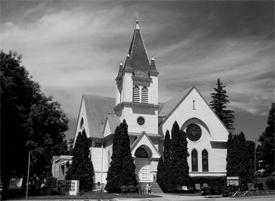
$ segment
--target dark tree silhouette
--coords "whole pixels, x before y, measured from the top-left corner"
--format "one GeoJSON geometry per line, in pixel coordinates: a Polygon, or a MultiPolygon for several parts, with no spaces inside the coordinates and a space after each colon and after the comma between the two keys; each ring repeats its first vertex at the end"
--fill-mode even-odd
{"type": "Polygon", "coordinates": [[[234,111],[227,109],[228,104],[230,103],[228,99],[227,91],[225,89],[226,86],[218,79],[216,84],[216,88],[213,88],[215,92],[213,93],[211,93],[212,100],[210,103],[210,105],[213,110],[220,119],[222,121],[229,131],[233,132],[234,130],[234,126],[235,116],[234,111]]]}

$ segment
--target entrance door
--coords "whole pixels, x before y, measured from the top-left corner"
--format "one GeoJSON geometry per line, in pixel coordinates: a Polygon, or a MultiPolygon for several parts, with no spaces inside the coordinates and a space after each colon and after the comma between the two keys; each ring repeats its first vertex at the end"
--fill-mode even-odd
{"type": "Polygon", "coordinates": [[[148,159],[136,159],[135,162],[136,169],[136,173],[141,181],[144,180],[148,180],[149,178],[149,163],[148,159]]]}

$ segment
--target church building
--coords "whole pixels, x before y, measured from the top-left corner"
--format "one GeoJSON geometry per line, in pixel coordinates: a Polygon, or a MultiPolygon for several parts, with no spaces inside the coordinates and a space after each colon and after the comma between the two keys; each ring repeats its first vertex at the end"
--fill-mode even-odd
{"type": "Polygon", "coordinates": [[[197,88],[192,86],[163,104],[158,101],[158,76],[161,70],[157,68],[154,58],[149,61],[147,53],[140,29],[138,20],[137,19],[136,26],[125,62],[120,64],[118,68],[118,74],[114,75],[116,90],[116,97],[104,97],[92,95],[83,95],[82,97],[75,136],[75,141],[78,134],[85,131],[87,137],[91,139],[90,150],[90,157],[93,163],[95,172],[95,182],[106,183],[107,174],[111,159],[112,153],[113,140],[116,127],[125,119],[128,125],[131,152],[136,166],[136,173],[140,182],[152,182],[156,180],[158,163],[163,151],[164,136],[167,130],[171,132],[172,126],[176,120],[181,129],[187,133],[188,149],[189,155],[188,160],[190,176],[226,176],[226,144],[228,136],[228,131],[225,126],[212,110],[197,88]]]}

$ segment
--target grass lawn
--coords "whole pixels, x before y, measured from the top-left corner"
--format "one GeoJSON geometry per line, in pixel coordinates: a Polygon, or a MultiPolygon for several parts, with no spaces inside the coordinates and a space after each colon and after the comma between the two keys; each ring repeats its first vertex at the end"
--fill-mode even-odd
{"type": "MultiPolygon", "coordinates": [[[[52,200],[74,199],[105,199],[124,198],[146,198],[161,197],[156,195],[150,194],[115,194],[99,192],[95,192],[89,191],[91,192],[86,192],[81,195],[82,196],[77,196],[59,195],[39,196],[28,196],[28,200],[47,200],[51,199],[52,200]]],[[[25,196],[18,198],[11,198],[7,200],[17,199],[16,200],[20,199],[25,200],[25,196]]]]}

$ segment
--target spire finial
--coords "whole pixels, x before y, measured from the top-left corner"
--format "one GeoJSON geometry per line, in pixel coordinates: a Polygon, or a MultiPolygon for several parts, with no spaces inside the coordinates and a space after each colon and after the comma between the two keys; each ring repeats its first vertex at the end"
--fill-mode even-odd
{"type": "Polygon", "coordinates": [[[124,65],[123,64],[121,60],[120,62],[120,66],[124,65]]]}
{"type": "Polygon", "coordinates": [[[139,23],[138,16],[138,12],[137,14],[136,25],[136,29],[139,29],[139,23]]]}
{"type": "Polygon", "coordinates": [[[154,60],[154,55],[152,53],[152,59],[150,60],[154,60]]]}

